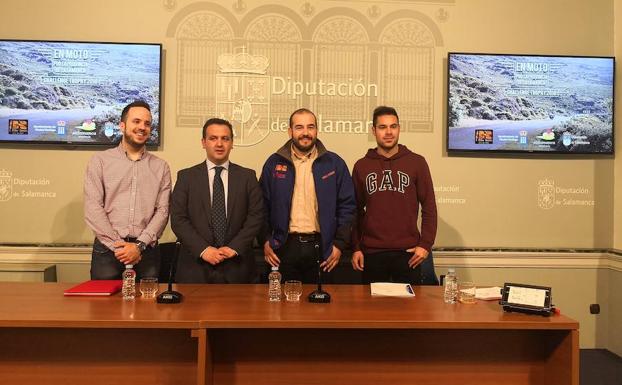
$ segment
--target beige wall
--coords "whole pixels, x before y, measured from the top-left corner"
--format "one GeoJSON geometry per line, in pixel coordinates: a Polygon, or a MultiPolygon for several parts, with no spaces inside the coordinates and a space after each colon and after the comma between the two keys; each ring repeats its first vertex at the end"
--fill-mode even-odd
{"type": "MultiPolygon", "coordinates": [[[[85,1],[61,0],[3,0],[0,4],[0,38],[149,42],[162,42],[165,54],[163,81],[163,145],[156,153],[169,162],[173,172],[201,161],[204,156],[199,143],[200,129],[179,123],[179,46],[175,26],[189,16],[206,9],[217,9],[242,25],[258,9],[285,9],[306,25],[323,12],[336,7],[345,7],[359,16],[363,30],[368,31],[393,12],[410,13],[432,25],[438,39],[434,46],[432,91],[429,102],[432,109],[430,129],[421,131],[402,133],[401,142],[428,158],[439,197],[439,247],[622,248],[622,158],[573,156],[556,158],[520,156],[472,157],[448,157],[444,150],[445,133],[446,53],[450,51],[582,55],[619,55],[622,51],[622,6],[615,0],[530,0],[516,1],[478,0],[390,2],[378,3],[347,1],[312,2],[313,12],[304,15],[300,3],[246,0],[247,10],[238,13],[232,7],[233,1],[205,2],[182,0],[85,1]],[[580,198],[596,201],[594,207],[572,206],[543,210],[537,206],[537,184],[544,179],[554,181],[556,186],[587,189],[588,193],[580,198]]],[[[86,162],[95,150],[78,148],[21,148],[2,146],[0,153],[0,168],[12,172],[15,178],[46,178],[50,183],[44,187],[14,186],[15,191],[30,190],[55,192],[56,198],[39,199],[17,198],[0,203],[0,243],[57,244],[88,244],[93,237],[82,220],[82,178],[86,162]]],[[[584,347],[607,346],[622,355],[622,338],[611,325],[622,323],[621,275],[618,271],[561,269],[495,269],[466,267],[462,274],[482,283],[500,283],[498,276],[519,281],[548,284],[555,288],[556,301],[563,311],[581,321],[581,340],[584,347]],[[588,305],[594,302],[606,309],[601,316],[586,315],[588,305]]],[[[351,165],[373,144],[366,135],[322,133],[320,138],[351,165]]],[[[286,134],[271,132],[265,140],[253,146],[235,148],[231,158],[258,171],[266,156],[284,141],[286,134]]],[[[89,271],[84,263],[67,262],[58,269],[60,281],[80,280],[89,271]]],[[[622,77],[617,76],[617,123],[622,113],[619,100],[622,77]]],[[[368,110],[350,118],[365,120],[374,106],[371,99],[368,110]]],[[[378,52],[378,45],[366,44],[368,51],[378,52]]],[[[619,153],[622,143],[622,135],[617,134],[616,142],[619,153]]],[[[231,46],[244,45],[247,40],[237,39],[231,46]]],[[[174,237],[168,229],[163,239],[170,240],[174,237]]]]}
{"type": "MultiPolygon", "coordinates": [[[[244,27],[250,24],[252,18],[272,10],[283,11],[310,29],[325,19],[323,12],[340,7],[347,7],[346,16],[358,15],[362,32],[372,35],[374,23],[383,24],[383,17],[398,11],[428,23],[436,39],[432,67],[433,87],[429,102],[433,112],[429,130],[402,133],[401,141],[428,158],[438,192],[440,224],[437,247],[457,247],[608,248],[613,244],[614,159],[610,157],[565,157],[553,158],[526,156],[470,157],[449,157],[444,153],[446,52],[453,51],[594,55],[613,55],[613,1],[529,1],[514,2],[483,0],[388,2],[377,5],[378,16],[373,16],[373,7],[368,3],[346,1],[313,3],[313,13],[306,15],[296,6],[277,6],[268,1],[246,1],[246,11],[236,13],[229,2],[218,3],[183,1],[119,1],[76,3],[72,1],[29,0],[25,1],[3,1],[0,7],[5,20],[0,27],[0,37],[12,38],[161,42],[165,50],[163,144],[158,154],[170,163],[173,172],[201,161],[204,156],[199,144],[199,128],[179,124],[181,114],[178,101],[179,57],[178,30],[187,18],[206,10],[216,10],[244,27]],[[587,193],[575,198],[594,200],[595,206],[558,206],[546,211],[537,205],[537,184],[543,180],[553,181],[557,187],[583,188],[587,193]],[[165,4],[175,4],[171,10],[165,4]]],[[[89,243],[93,237],[82,221],[82,180],[85,164],[94,151],[89,149],[20,148],[4,146],[0,154],[0,169],[8,170],[17,178],[46,178],[50,183],[45,186],[14,186],[14,191],[47,191],[56,193],[56,198],[14,198],[9,202],[0,202],[0,216],[11,219],[0,222],[0,243],[89,243]]],[[[351,165],[373,144],[367,135],[323,133],[319,136],[351,165]]],[[[235,148],[232,156],[235,161],[258,170],[265,159],[285,138],[285,133],[271,132],[265,140],[253,146],[235,148]]],[[[367,120],[375,99],[370,98],[367,111],[356,113],[351,119],[367,120]]],[[[274,59],[266,75],[277,75],[277,64],[274,59]]],[[[243,38],[230,44],[235,47],[248,43],[243,38]]],[[[369,52],[380,49],[370,43],[365,46],[369,52]]],[[[320,54],[310,50],[309,59],[320,54]]],[[[173,239],[169,229],[164,239],[173,239]]],[[[216,111],[205,111],[206,117],[216,111]]]]}

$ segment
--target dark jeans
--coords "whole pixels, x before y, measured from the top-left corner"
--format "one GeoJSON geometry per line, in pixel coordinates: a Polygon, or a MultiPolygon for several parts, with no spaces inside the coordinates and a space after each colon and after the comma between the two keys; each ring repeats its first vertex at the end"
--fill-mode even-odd
{"type": "Polygon", "coordinates": [[[414,270],[408,266],[408,262],[412,254],[405,251],[385,251],[387,252],[369,253],[364,255],[364,268],[362,276],[363,283],[368,284],[372,282],[391,282],[408,283],[418,285],[421,283],[422,276],[420,263],[414,270]]]}
{"type": "MultiPolygon", "coordinates": [[[[290,234],[285,244],[274,252],[280,260],[279,272],[281,273],[283,281],[290,280],[299,280],[305,283],[318,283],[318,253],[321,262],[322,260],[321,240],[318,234],[314,240],[301,241],[301,237],[290,234]],[[315,245],[320,245],[316,252],[315,245]]],[[[322,271],[321,274],[322,283],[332,283],[332,272],[326,272],[322,271]]]]}
{"type": "Polygon", "coordinates": [[[427,258],[421,263],[421,273],[422,271],[421,284],[424,285],[434,285],[439,286],[439,281],[436,275],[434,266],[433,255],[433,251],[430,251],[427,258]]]}
{"type": "MultiPolygon", "coordinates": [[[[114,280],[121,279],[122,272],[125,270],[125,265],[116,259],[113,251],[109,249],[96,238],[93,245],[91,268],[90,272],[92,280],[114,280]]],[[[158,277],[160,268],[160,255],[159,248],[157,245],[154,247],[149,247],[142,253],[142,257],[140,262],[134,266],[137,276],[137,280],[144,277],[158,277]]]]}

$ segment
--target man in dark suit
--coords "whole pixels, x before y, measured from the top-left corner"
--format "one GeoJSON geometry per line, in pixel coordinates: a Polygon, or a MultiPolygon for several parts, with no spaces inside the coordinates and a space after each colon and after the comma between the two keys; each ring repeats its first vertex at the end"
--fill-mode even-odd
{"type": "Polygon", "coordinates": [[[182,244],[177,266],[176,281],[182,283],[248,283],[253,280],[255,263],[252,252],[252,242],[262,227],[263,215],[262,194],[254,171],[229,162],[229,155],[233,145],[233,131],[230,123],[224,119],[213,118],[206,121],[203,127],[202,145],[207,155],[206,161],[192,167],[179,171],[171,202],[171,221],[172,229],[182,244]]]}

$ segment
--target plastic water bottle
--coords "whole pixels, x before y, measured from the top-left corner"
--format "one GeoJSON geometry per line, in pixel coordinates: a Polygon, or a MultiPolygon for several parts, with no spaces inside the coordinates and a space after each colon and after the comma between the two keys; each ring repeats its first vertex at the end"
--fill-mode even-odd
{"type": "Polygon", "coordinates": [[[458,288],[458,282],[456,273],[454,268],[449,268],[447,274],[444,279],[444,302],[449,304],[453,304],[457,302],[458,288]]]}
{"type": "Polygon", "coordinates": [[[273,266],[271,271],[268,277],[269,283],[268,293],[269,297],[269,301],[281,301],[281,275],[276,266],[273,266]]]}
{"type": "Polygon", "coordinates": [[[122,274],[123,283],[122,288],[122,295],[124,300],[134,300],[136,295],[136,273],[131,264],[125,266],[126,268],[122,274]]]}

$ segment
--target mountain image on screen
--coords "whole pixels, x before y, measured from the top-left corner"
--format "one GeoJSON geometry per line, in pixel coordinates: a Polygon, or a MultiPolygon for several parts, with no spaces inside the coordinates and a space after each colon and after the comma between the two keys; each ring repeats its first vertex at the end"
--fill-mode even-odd
{"type": "Polygon", "coordinates": [[[33,143],[114,144],[120,140],[121,134],[119,127],[121,110],[126,105],[136,100],[143,100],[151,106],[153,118],[152,131],[148,144],[159,144],[160,64],[161,46],[157,44],[87,43],[79,42],[11,41],[3,40],[0,44],[0,141],[33,143]]]}
{"type": "Polygon", "coordinates": [[[613,153],[613,96],[614,58],[510,55],[474,54],[450,53],[448,61],[448,150],[468,151],[555,152],[596,153],[613,153]],[[484,130],[491,134],[492,140],[486,141],[478,140],[484,130]]]}

